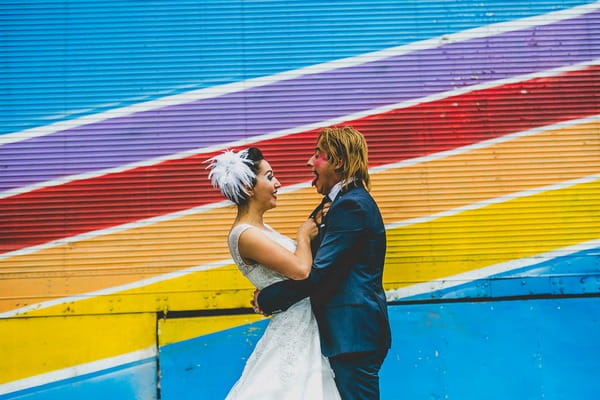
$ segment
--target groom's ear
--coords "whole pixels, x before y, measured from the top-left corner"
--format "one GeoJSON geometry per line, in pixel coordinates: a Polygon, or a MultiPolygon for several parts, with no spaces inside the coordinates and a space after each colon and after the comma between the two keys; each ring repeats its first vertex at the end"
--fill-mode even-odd
{"type": "Polygon", "coordinates": [[[335,164],[334,168],[335,172],[340,173],[344,170],[343,169],[344,164],[343,160],[341,160],[335,164]]]}

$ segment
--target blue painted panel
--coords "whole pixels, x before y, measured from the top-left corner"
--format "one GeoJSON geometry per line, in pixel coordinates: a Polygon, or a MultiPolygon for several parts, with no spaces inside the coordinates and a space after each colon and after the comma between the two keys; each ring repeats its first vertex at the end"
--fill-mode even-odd
{"type": "MultiPolygon", "coordinates": [[[[600,386],[597,376],[600,347],[596,333],[600,331],[600,298],[561,298],[557,299],[483,302],[477,303],[421,304],[390,306],[390,314],[393,336],[393,346],[381,370],[382,400],[402,399],[519,400],[544,399],[596,399],[600,386]]],[[[266,321],[166,346],[160,352],[162,400],[206,399],[222,399],[240,375],[245,361],[264,329],[266,321]]]]}
{"type": "Polygon", "coordinates": [[[112,400],[150,400],[157,399],[157,382],[156,359],[152,358],[138,362],[124,365],[71,379],[64,380],[1,396],[1,400],[13,399],[18,400],[112,400]]]}
{"type": "Polygon", "coordinates": [[[470,303],[405,305],[392,307],[393,347],[385,362],[381,372],[382,399],[393,399],[530,400],[597,399],[600,392],[600,382],[597,378],[600,347],[597,334],[600,330],[600,298],[559,299],[508,301],[470,303]]]}
{"type": "Polygon", "coordinates": [[[195,89],[252,78],[408,43],[480,26],[546,13],[585,4],[590,1],[572,0],[514,3],[515,7],[508,6],[506,1],[463,0],[459,1],[437,0],[400,1],[392,0],[350,0],[323,3],[303,0],[255,1],[242,0],[166,1],[140,1],[99,2],[92,0],[66,1],[42,0],[5,0],[0,3],[0,59],[0,134],[7,133],[195,89]]]}
{"type": "Polygon", "coordinates": [[[161,399],[223,399],[242,372],[246,360],[262,335],[269,320],[262,320],[254,323],[185,341],[164,346],[159,349],[159,354],[161,374],[161,399]]]}

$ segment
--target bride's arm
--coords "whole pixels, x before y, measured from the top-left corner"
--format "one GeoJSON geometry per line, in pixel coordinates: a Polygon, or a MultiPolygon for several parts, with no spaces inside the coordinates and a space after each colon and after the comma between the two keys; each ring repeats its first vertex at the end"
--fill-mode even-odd
{"type": "Polygon", "coordinates": [[[365,239],[365,231],[364,222],[367,218],[362,209],[356,202],[349,200],[339,201],[334,215],[330,215],[329,226],[313,262],[312,271],[308,279],[302,280],[287,280],[275,283],[256,293],[253,306],[259,312],[269,315],[274,312],[287,310],[290,306],[303,298],[313,294],[323,293],[324,283],[329,290],[334,290],[348,272],[348,268],[356,262],[357,252],[364,248],[360,242],[365,239]]]}
{"type": "Polygon", "coordinates": [[[297,247],[295,252],[291,252],[268,237],[258,229],[247,229],[241,235],[238,243],[240,254],[243,258],[251,263],[259,263],[288,277],[295,280],[306,279],[310,274],[312,263],[312,257],[310,243],[311,239],[316,235],[318,231],[315,223],[311,218],[302,224],[297,233],[297,247]]]}

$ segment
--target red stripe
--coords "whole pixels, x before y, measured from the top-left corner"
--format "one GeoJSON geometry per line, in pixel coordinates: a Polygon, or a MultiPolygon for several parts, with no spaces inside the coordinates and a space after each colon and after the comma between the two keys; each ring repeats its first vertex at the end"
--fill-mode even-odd
{"type": "MultiPolygon", "coordinates": [[[[458,147],[516,132],[567,120],[593,115],[599,112],[600,67],[594,67],[557,76],[532,80],[479,91],[401,109],[345,123],[356,127],[364,133],[369,143],[370,166],[383,165],[458,147]]],[[[220,194],[210,186],[203,161],[221,151],[164,162],[151,166],[40,189],[0,200],[0,251],[5,252],[87,232],[181,210],[222,200],[220,194]]],[[[309,131],[253,144],[261,148],[283,184],[290,185],[310,180],[310,173],[305,164],[315,145],[316,131],[309,131]]]]}

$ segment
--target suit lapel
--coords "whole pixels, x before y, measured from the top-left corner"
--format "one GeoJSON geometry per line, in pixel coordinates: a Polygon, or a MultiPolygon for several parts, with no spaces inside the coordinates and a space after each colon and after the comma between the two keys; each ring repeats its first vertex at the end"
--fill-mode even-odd
{"type": "MultiPolygon", "coordinates": [[[[320,245],[327,230],[328,218],[330,213],[329,211],[323,219],[322,226],[323,227],[319,227],[319,231],[318,235],[315,240],[312,241],[311,246],[313,252],[313,257],[316,253],[316,251],[320,245]]],[[[360,183],[358,184],[352,184],[348,187],[341,190],[337,195],[330,206],[330,211],[340,199],[348,193],[363,186],[360,183]]],[[[319,209],[323,207],[323,201],[313,212],[311,215],[314,215],[319,209]]]]}
{"type": "MultiPolygon", "coordinates": [[[[342,189],[333,200],[330,206],[330,207],[329,211],[333,208],[340,198],[341,198],[347,193],[357,186],[353,185],[345,189],[342,189]]],[[[325,233],[327,229],[328,218],[330,213],[330,212],[328,212],[323,219],[323,228],[319,228],[319,242],[321,242],[322,238],[325,233]]]]}

